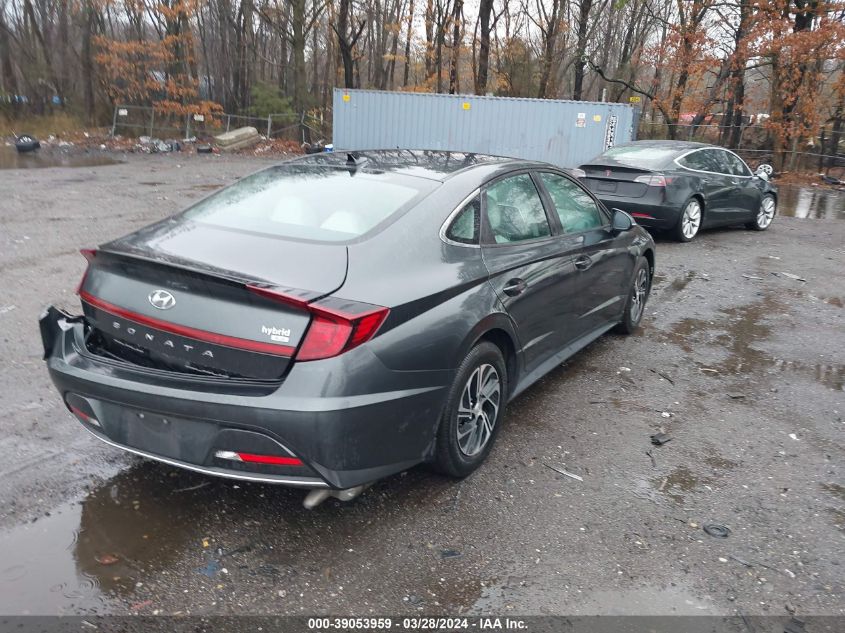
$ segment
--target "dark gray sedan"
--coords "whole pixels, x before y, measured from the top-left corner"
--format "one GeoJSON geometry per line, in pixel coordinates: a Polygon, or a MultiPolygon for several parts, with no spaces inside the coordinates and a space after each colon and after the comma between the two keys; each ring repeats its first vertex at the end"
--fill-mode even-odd
{"type": "Polygon", "coordinates": [[[606,206],[626,210],[642,225],[650,228],[670,230],[679,241],[691,241],[702,228],[739,224],[761,232],[769,227],[777,213],[777,189],[770,184],[771,167],[762,166],[754,173],[738,155],[724,148],[699,143],[676,141],[639,141],[613,147],[580,168],[584,173],[584,182],[606,206]]]}
{"type": "Polygon", "coordinates": [[[477,468],[491,450],[508,402],[553,368],[614,326],[627,334],[639,325],[650,290],[655,258],[652,238],[623,211],[610,212],[568,174],[547,164],[486,156],[437,152],[379,151],[316,155],[270,167],[208,197],[186,211],[84,253],[89,265],[78,290],[83,312],[75,317],[49,307],[40,322],[49,372],[67,407],[88,431],[110,445],[169,464],[209,474],[313,489],[305,501],[310,508],[330,494],[348,500],[372,481],[426,461],[448,475],[463,477],[477,468]]]}

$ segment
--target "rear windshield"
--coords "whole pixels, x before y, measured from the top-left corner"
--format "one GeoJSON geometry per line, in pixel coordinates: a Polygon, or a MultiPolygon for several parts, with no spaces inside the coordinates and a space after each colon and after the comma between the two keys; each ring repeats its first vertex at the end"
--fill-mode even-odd
{"type": "Polygon", "coordinates": [[[612,158],[617,162],[627,165],[638,167],[653,168],[658,168],[666,164],[679,154],[677,149],[663,147],[630,145],[632,146],[620,146],[614,147],[606,151],[602,156],[612,158]]]}
{"type": "Polygon", "coordinates": [[[340,168],[310,167],[285,165],[271,168],[252,175],[200,202],[184,214],[192,220],[221,227],[249,231],[273,236],[325,241],[348,241],[366,233],[391,216],[407,208],[433,189],[437,183],[423,179],[388,173],[370,173],[340,168]]]}

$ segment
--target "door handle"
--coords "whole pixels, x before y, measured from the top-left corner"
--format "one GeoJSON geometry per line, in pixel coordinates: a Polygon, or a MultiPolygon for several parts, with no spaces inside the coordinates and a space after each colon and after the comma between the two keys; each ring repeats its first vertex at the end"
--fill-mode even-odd
{"type": "Polygon", "coordinates": [[[512,297],[517,296],[523,292],[524,292],[527,287],[527,283],[522,279],[518,278],[514,278],[509,280],[505,285],[502,291],[507,295],[512,297]]]}
{"type": "Polygon", "coordinates": [[[582,255],[575,260],[574,264],[577,269],[582,270],[586,270],[590,268],[593,264],[593,260],[588,256],[582,255]]]}

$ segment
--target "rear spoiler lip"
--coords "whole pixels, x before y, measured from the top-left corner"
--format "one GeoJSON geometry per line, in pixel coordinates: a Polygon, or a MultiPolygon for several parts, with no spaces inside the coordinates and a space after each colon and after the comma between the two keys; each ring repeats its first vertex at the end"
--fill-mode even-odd
{"type": "Polygon", "coordinates": [[[263,278],[247,276],[240,276],[227,271],[211,267],[193,266],[183,261],[152,257],[129,251],[113,249],[106,247],[97,247],[96,252],[120,258],[132,259],[159,266],[168,267],[208,277],[218,281],[224,281],[243,288],[249,290],[249,286],[256,285],[270,287],[297,299],[304,303],[310,303],[330,295],[334,292],[322,293],[305,289],[284,286],[263,278]]]}
{"type": "Polygon", "coordinates": [[[625,172],[648,173],[654,173],[664,171],[661,169],[655,169],[643,167],[637,167],[620,163],[612,162],[605,163],[591,163],[580,165],[579,168],[585,171],[589,177],[591,170],[597,171],[601,171],[609,169],[625,172]]]}

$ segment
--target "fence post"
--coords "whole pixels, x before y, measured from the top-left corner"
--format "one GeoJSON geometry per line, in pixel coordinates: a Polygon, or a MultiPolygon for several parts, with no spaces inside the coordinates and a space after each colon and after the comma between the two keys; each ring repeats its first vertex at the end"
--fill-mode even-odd
{"type": "Polygon", "coordinates": [[[824,171],[825,153],[826,139],[825,130],[822,128],[820,136],[819,164],[818,170],[820,174],[824,171]]]}
{"type": "Polygon", "coordinates": [[[154,133],[154,108],[151,108],[150,125],[149,137],[153,137],[154,133]]]}
{"type": "Polygon", "coordinates": [[[188,114],[186,118],[186,128],[185,137],[183,138],[187,139],[191,137],[190,136],[191,114],[188,114]]]}
{"type": "Polygon", "coordinates": [[[230,127],[231,115],[227,114],[226,131],[227,132],[231,131],[230,130],[230,127]]]}
{"type": "Polygon", "coordinates": [[[271,126],[272,114],[268,114],[267,119],[267,138],[269,139],[271,136],[271,126]]]}
{"type": "Polygon", "coordinates": [[[116,104],[114,109],[113,116],[113,122],[110,137],[114,139],[116,128],[116,123],[117,117],[118,107],[116,104]]]}

